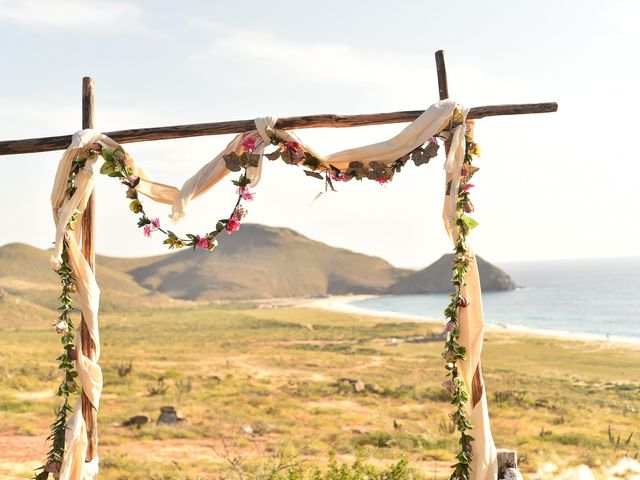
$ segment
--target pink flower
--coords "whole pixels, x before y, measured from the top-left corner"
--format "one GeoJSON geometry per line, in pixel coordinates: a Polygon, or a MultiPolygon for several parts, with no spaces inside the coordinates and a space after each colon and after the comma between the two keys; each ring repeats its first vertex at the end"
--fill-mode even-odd
{"type": "Polygon", "coordinates": [[[67,350],[67,354],[70,360],[77,360],[78,355],[76,350],[72,348],[71,348],[67,350]]]}
{"type": "Polygon", "coordinates": [[[435,137],[431,137],[428,139],[428,143],[432,144],[436,144],[437,146],[437,138],[435,137]]]}
{"type": "Polygon", "coordinates": [[[67,322],[63,321],[60,321],[55,327],[56,329],[56,333],[60,334],[64,334],[68,332],[68,327],[69,329],[67,322]]]}
{"type": "Polygon", "coordinates": [[[51,460],[46,464],[45,471],[49,473],[54,473],[52,474],[56,475],[60,473],[60,467],[61,465],[59,461],[51,460]]]}
{"type": "Polygon", "coordinates": [[[463,307],[461,308],[466,308],[469,304],[469,302],[464,297],[460,297],[458,301],[458,306],[463,307]]]}
{"type": "Polygon", "coordinates": [[[332,181],[341,182],[345,182],[350,181],[352,177],[348,175],[343,172],[336,172],[336,171],[332,169],[330,170],[329,171],[329,176],[332,181]]]}
{"type": "Polygon", "coordinates": [[[244,149],[248,151],[252,151],[255,149],[256,145],[256,140],[254,137],[248,136],[242,141],[241,145],[244,149]]]}
{"type": "Polygon", "coordinates": [[[440,385],[451,394],[453,394],[454,390],[454,385],[452,381],[451,380],[447,380],[440,385]]]}
{"type": "Polygon", "coordinates": [[[145,225],[143,230],[144,236],[150,238],[151,236],[151,231],[152,233],[151,227],[148,223],[147,225],[145,225]]]}
{"type": "Polygon", "coordinates": [[[154,229],[159,229],[160,227],[160,222],[159,218],[156,218],[151,220],[151,224],[154,229]]]}
{"type": "Polygon", "coordinates": [[[304,156],[304,152],[299,143],[294,141],[289,141],[284,144],[283,149],[284,151],[289,153],[291,157],[293,162],[299,162],[304,156]]]}
{"type": "Polygon", "coordinates": [[[445,326],[445,332],[451,332],[453,331],[455,326],[453,322],[449,320],[445,326]]]}
{"type": "Polygon", "coordinates": [[[287,141],[284,145],[283,149],[288,152],[291,152],[300,148],[300,144],[298,142],[292,141],[287,141]]]}
{"type": "Polygon", "coordinates": [[[463,192],[468,192],[476,185],[469,183],[468,184],[467,183],[463,189],[463,192]]]}
{"type": "Polygon", "coordinates": [[[239,221],[240,221],[245,217],[248,212],[240,205],[233,211],[232,217],[239,221]]]}
{"type": "Polygon", "coordinates": [[[384,184],[385,184],[389,182],[389,179],[385,177],[381,177],[375,180],[381,185],[384,184]]]}
{"type": "Polygon", "coordinates": [[[228,219],[228,220],[225,227],[228,234],[230,234],[240,229],[240,223],[239,219],[233,216],[228,219]]]}
{"type": "Polygon", "coordinates": [[[196,235],[196,237],[198,241],[196,244],[196,248],[208,249],[209,245],[208,239],[206,237],[201,237],[200,235],[196,235]]]}
{"type": "Polygon", "coordinates": [[[236,193],[242,197],[242,199],[249,201],[253,201],[253,195],[246,186],[240,186],[236,191],[236,193]]]}

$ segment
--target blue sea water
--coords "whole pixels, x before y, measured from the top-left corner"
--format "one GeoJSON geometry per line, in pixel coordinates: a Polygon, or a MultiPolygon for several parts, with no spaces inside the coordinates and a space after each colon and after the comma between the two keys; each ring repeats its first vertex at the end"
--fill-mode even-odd
{"type": "MultiPolygon", "coordinates": [[[[577,335],[633,341],[640,341],[640,258],[575,260],[499,264],[500,268],[504,269],[520,287],[516,291],[500,292],[487,292],[483,294],[483,301],[486,323],[550,332],[569,332],[577,335]]],[[[364,309],[422,316],[429,318],[442,318],[444,308],[448,302],[448,295],[440,294],[410,295],[385,296],[352,302],[353,306],[364,309]]]]}

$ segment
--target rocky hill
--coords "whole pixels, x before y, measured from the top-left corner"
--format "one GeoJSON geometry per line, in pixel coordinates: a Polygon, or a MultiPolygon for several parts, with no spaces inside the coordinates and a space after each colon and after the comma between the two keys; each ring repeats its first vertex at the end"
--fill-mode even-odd
{"type": "MultiPolygon", "coordinates": [[[[446,254],[435,262],[424,269],[413,273],[401,279],[389,287],[388,293],[400,295],[405,294],[448,293],[452,291],[451,282],[451,274],[453,254],[446,254]]],[[[513,290],[518,286],[506,272],[477,256],[478,268],[483,292],[513,290]]]]}
{"type": "Polygon", "coordinates": [[[334,294],[384,293],[389,286],[411,272],[396,268],[381,258],[369,256],[330,246],[310,239],[288,228],[276,228],[248,223],[232,236],[222,235],[219,246],[213,254],[206,251],[184,251],[157,257],[124,262],[120,259],[100,259],[103,264],[120,269],[125,262],[127,266],[126,271],[141,287],[175,298],[189,300],[250,299],[260,298],[320,296],[334,294]]]}

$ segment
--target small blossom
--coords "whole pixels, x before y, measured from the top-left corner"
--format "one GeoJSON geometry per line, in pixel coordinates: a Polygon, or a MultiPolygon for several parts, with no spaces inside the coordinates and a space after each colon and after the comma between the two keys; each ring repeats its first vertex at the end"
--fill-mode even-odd
{"type": "Polygon", "coordinates": [[[62,320],[64,321],[60,321],[55,327],[56,329],[56,333],[60,334],[64,334],[68,332],[69,327],[66,321],[62,320]]]}
{"type": "Polygon", "coordinates": [[[479,145],[474,142],[473,144],[472,142],[468,149],[468,153],[475,156],[480,157],[480,149],[479,145]]]}
{"type": "Polygon", "coordinates": [[[352,177],[343,172],[338,172],[332,169],[330,170],[329,171],[329,176],[332,181],[341,182],[345,182],[350,181],[352,177]]]}
{"type": "Polygon", "coordinates": [[[51,460],[46,464],[45,469],[45,471],[52,474],[56,475],[60,473],[60,469],[61,465],[59,461],[51,460]]]}
{"type": "Polygon", "coordinates": [[[469,303],[466,298],[462,297],[460,297],[457,304],[459,305],[457,306],[464,308],[468,307],[469,303]]]}
{"type": "Polygon", "coordinates": [[[210,251],[212,251],[217,247],[218,243],[216,239],[214,237],[213,241],[209,241],[208,244],[207,249],[210,251]]]}
{"type": "Polygon", "coordinates": [[[151,220],[151,224],[153,228],[157,230],[158,229],[160,228],[160,220],[159,218],[155,218],[151,220]]]}
{"type": "Polygon", "coordinates": [[[209,243],[207,237],[201,237],[200,235],[196,235],[196,237],[198,241],[196,244],[196,248],[207,249],[209,248],[209,243]]]}
{"type": "Polygon", "coordinates": [[[445,326],[445,332],[447,332],[448,333],[453,331],[455,327],[455,325],[452,321],[448,321],[446,325],[445,326]]]}
{"type": "Polygon", "coordinates": [[[240,220],[234,216],[231,216],[227,221],[225,228],[227,233],[230,234],[240,229],[240,220]]]}
{"type": "Polygon", "coordinates": [[[151,226],[148,224],[144,226],[143,230],[144,236],[150,238],[152,233],[151,226]]]}
{"type": "Polygon", "coordinates": [[[475,185],[471,183],[468,183],[464,186],[463,191],[464,192],[469,192],[475,185]]]}
{"type": "Polygon", "coordinates": [[[390,179],[385,177],[381,177],[376,179],[377,182],[382,185],[385,184],[389,183],[390,179]]]}
{"type": "Polygon", "coordinates": [[[243,140],[241,144],[244,149],[248,151],[252,151],[255,149],[256,145],[256,140],[254,137],[248,136],[243,140]]]}
{"type": "Polygon", "coordinates": [[[451,394],[455,393],[454,392],[454,385],[452,381],[451,380],[447,380],[440,385],[451,394]]]}
{"type": "Polygon", "coordinates": [[[243,200],[252,201],[254,197],[253,198],[254,193],[250,192],[248,187],[244,186],[240,186],[236,191],[237,194],[241,196],[243,200]]]}
{"type": "Polygon", "coordinates": [[[74,361],[77,360],[78,357],[77,352],[74,348],[71,348],[67,350],[67,354],[70,360],[74,361]]]}
{"type": "Polygon", "coordinates": [[[232,215],[232,217],[239,221],[240,221],[246,216],[247,212],[240,204],[234,211],[232,215]]]}
{"type": "Polygon", "coordinates": [[[455,352],[450,349],[446,349],[442,354],[442,356],[447,363],[451,363],[455,362],[456,358],[455,352]]]}
{"type": "Polygon", "coordinates": [[[436,137],[431,137],[428,139],[428,143],[430,144],[434,144],[436,145],[438,144],[437,139],[436,137]]]}
{"type": "Polygon", "coordinates": [[[304,156],[304,152],[299,143],[294,141],[289,141],[284,144],[283,149],[284,151],[289,153],[293,162],[296,163],[300,161],[304,156]]]}

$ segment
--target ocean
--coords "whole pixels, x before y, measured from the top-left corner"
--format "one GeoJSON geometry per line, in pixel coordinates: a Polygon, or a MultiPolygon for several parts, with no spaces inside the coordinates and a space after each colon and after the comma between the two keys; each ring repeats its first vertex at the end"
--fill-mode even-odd
{"type": "MultiPolygon", "coordinates": [[[[640,258],[505,263],[497,265],[509,274],[520,287],[516,291],[483,293],[483,303],[486,323],[524,330],[546,333],[568,333],[578,337],[640,342],[640,258]]],[[[429,318],[443,318],[443,311],[448,302],[446,294],[427,294],[423,295],[408,295],[384,296],[351,302],[351,305],[360,309],[389,312],[429,318]]]]}

